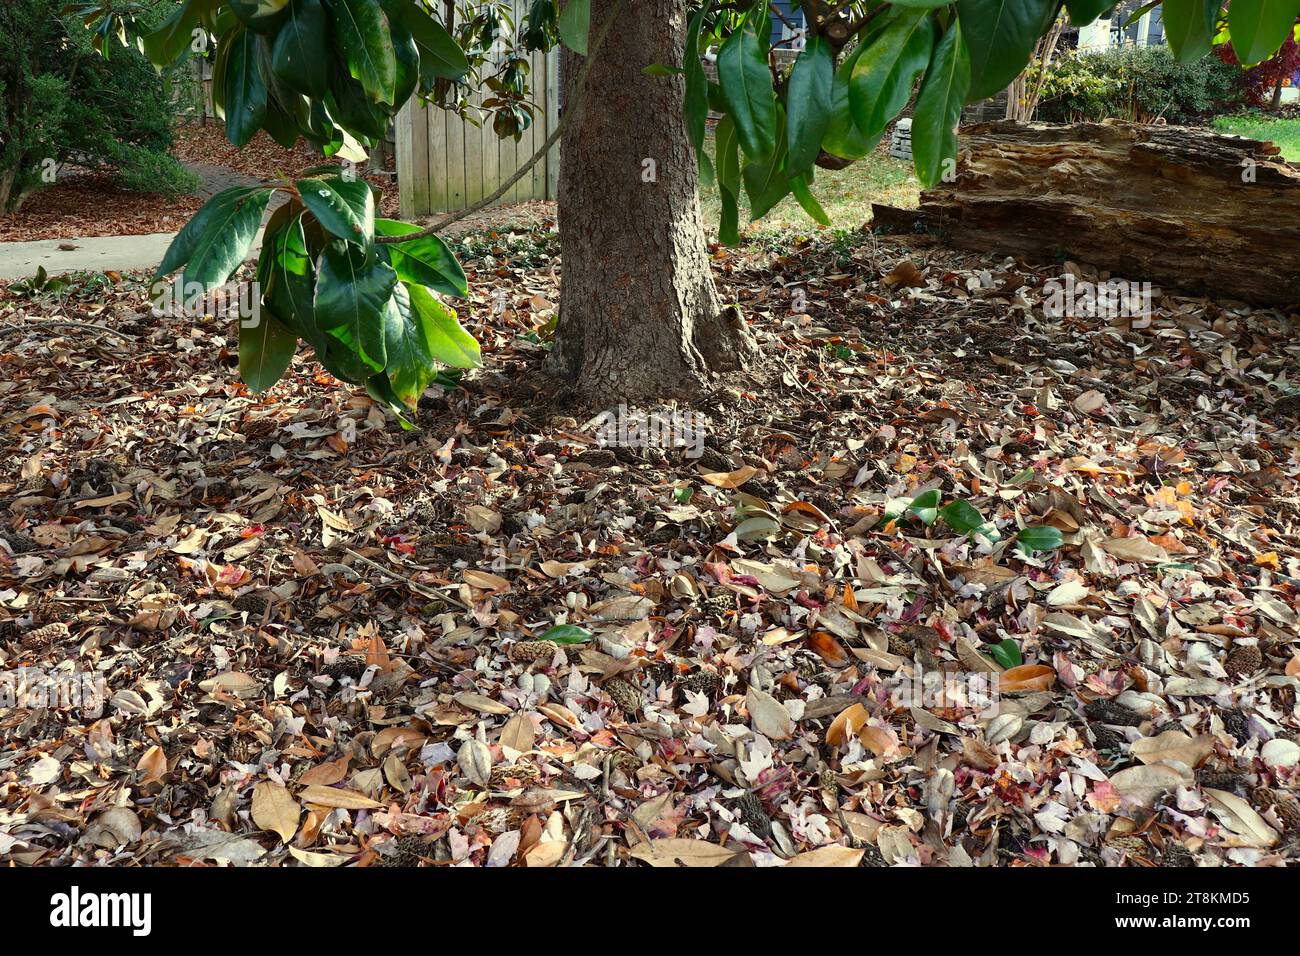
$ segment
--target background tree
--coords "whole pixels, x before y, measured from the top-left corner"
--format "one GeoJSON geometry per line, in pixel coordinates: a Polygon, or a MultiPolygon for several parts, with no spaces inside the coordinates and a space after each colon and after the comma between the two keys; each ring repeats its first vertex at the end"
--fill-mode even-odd
{"type": "MultiPolygon", "coordinates": [[[[593,397],[653,397],[697,388],[710,372],[741,367],[755,352],[740,315],[721,308],[713,285],[695,192],[698,180],[720,189],[723,242],[739,241],[739,199],[743,190],[755,219],[791,193],[814,220],[827,220],[815,196],[817,168],[841,168],[868,154],[915,93],[912,138],[916,174],[927,187],[954,168],[961,106],[998,92],[1019,75],[1063,8],[1074,24],[1087,24],[1114,6],[1113,0],[805,0],[808,42],[791,69],[778,69],[771,55],[771,21],[767,0],[566,0],[536,0],[521,38],[525,45],[565,44],[566,86],[560,215],[564,272],[561,311],[551,365],[593,397]],[[717,47],[718,82],[706,79],[700,52],[717,47]],[[709,110],[721,113],[712,153],[705,149],[709,110]]],[[[267,387],[283,373],[299,338],[311,344],[325,367],[345,381],[361,383],[398,414],[416,401],[439,363],[473,364],[478,351],[437,294],[464,295],[464,275],[432,229],[376,220],[369,186],[334,165],[297,181],[223,192],[179,234],[161,266],[204,289],[224,283],[245,258],[273,188],[291,195],[268,225],[259,265],[264,321],[241,328],[241,371],[253,388],[267,387]]],[[[143,41],[155,63],[180,57],[196,27],[218,38],[213,97],[231,142],[243,146],[260,127],[286,145],[303,136],[332,158],[360,159],[411,95],[442,103],[460,87],[484,82],[440,3],[417,0],[184,0],[167,23],[143,41]]],[[[1233,0],[1227,22],[1243,63],[1257,62],[1283,44],[1300,10],[1300,0],[1233,0]]],[[[1163,0],[1167,36],[1179,58],[1194,59],[1210,52],[1222,6],[1219,0],[1163,0]]]]}
{"type": "MultiPolygon", "coordinates": [[[[182,193],[197,187],[197,179],[169,155],[172,117],[170,77],[159,75],[135,48],[117,48],[107,59],[95,50],[114,51],[114,44],[103,45],[104,34],[87,32],[75,16],[60,16],[61,0],[8,0],[0,6],[0,163],[0,212],[12,212],[65,163],[110,171],[124,187],[145,192],[182,193]]],[[[158,23],[154,4],[130,4],[129,22],[136,28],[158,23]]],[[[102,18],[116,36],[122,18],[102,18]]]]}

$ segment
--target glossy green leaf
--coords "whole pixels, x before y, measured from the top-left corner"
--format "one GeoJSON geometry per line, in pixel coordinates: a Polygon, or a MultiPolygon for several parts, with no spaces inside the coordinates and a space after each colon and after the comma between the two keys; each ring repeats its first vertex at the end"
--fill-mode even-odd
{"type": "Polygon", "coordinates": [[[1023,657],[1019,645],[1012,639],[1008,638],[989,646],[989,652],[998,665],[1007,670],[1019,666],[1023,663],[1023,657]]]}
{"type": "Polygon", "coordinates": [[[864,40],[840,65],[836,71],[832,93],[831,120],[821,148],[830,155],[853,161],[862,158],[872,151],[880,141],[881,135],[867,137],[853,120],[849,102],[849,89],[852,73],[858,60],[867,47],[864,40]]]}
{"type": "Polygon", "coordinates": [[[368,367],[375,371],[384,371],[386,360],[384,323],[387,317],[387,305],[398,279],[391,266],[377,258],[367,259],[359,250],[340,239],[328,244],[320,256],[314,307],[316,327],[336,338],[368,367]]]}
{"type": "MultiPolygon", "coordinates": [[[[432,234],[407,242],[382,245],[400,279],[427,286],[445,294],[463,298],[468,296],[468,285],[463,269],[443,240],[432,234]]],[[[400,236],[419,231],[420,227],[402,222],[384,219],[375,219],[375,233],[384,236],[400,236]]]]}
{"type": "Polygon", "coordinates": [[[950,528],[961,534],[968,534],[981,528],[985,523],[985,519],[977,509],[966,501],[959,499],[951,502],[939,510],[938,514],[950,528]]]}
{"type": "Polygon", "coordinates": [[[336,46],[347,65],[349,74],[358,81],[372,101],[394,104],[395,98],[397,63],[387,20],[377,0],[327,0],[333,23],[336,46]]]}
{"type": "Polygon", "coordinates": [[[284,21],[289,0],[226,0],[228,6],[235,15],[249,30],[259,33],[274,33],[284,21]]]}
{"type": "Polygon", "coordinates": [[[1215,32],[1218,12],[1221,6],[1221,0],[1163,0],[1162,15],[1166,39],[1178,60],[1188,62],[1198,59],[1210,52],[1212,39],[1215,32]]]}
{"type": "Polygon", "coordinates": [[[1036,526],[1023,528],[1017,535],[1016,540],[1020,547],[1028,553],[1053,550],[1060,548],[1063,543],[1063,536],[1060,530],[1049,526],[1036,526]]]}
{"type": "Polygon", "coordinates": [[[741,173],[746,194],[750,205],[751,221],[759,219],[779,203],[791,190],[791,184],[785,168],[786,147],[785,126],[783,114],[778,106],[778,133],[776,143],[768,155],[745,164],[741,173]]]}
{"type": "Polygon", "coordinates": [[[906,105],[911,96],[916,79],[924,72],[929,64],[934,42],[934,25],[926,10],[904,10],[890,20],[889,24],[865,49],[856,61],[849,84],[849,106],[854,122],[867,137],[877,137],[906,105]]]}
{"type": "Polygon", "coordinates": [[[428,346],[428,337],[424,327],[425,317],[413,308],[409,289],[403,282],[398,282],[386,307],[389,314],[384,324],[387,378],[397,399],[407,407],[414,408],[437,371],[434,358],[428,346]]]}
{"type": "Polygon", "coordinates": [[[151,62],[156,66],[162,67],[177,60],[188,50],[193,38],[193,32],[199,22],[199,14],[196,0],[184,0],[159,27],[143,38],[144,51],[151,62]]]}
{"type": "Polygon", "coordinates": [[[1075,26],[1084,26],[1093,22],[1103,13],[1114,8],[1118,0],[1065,0],[1065,5],[1068,11],[1071,23],[1075,26]]]}
{"type": "Polygon", "coordinates": [[[926,525],[932,525],[936,519],[938,514],[937,507],[941,496],[939,489],[930,489],[915,497],[908,506],[908,512],[915,515],[926,525]]]}
{"type": "Polygon", "coordinates": [[[263,392],[278,382],[289,366],[297,346],[297,335],[264,309],[255,323],[250,320],[247,324],[241,320],[239,332],[239,366],[241,379],[253,392],[263,392]]]}
{"type": "Polygon", "coordinates": [[[739,200],[742,178],[739,156],[739,143],[734,120],[726,114],[719,122],[715,132],[715,165],[721,203],[721,216],[719,230],[719,241],[727,246],[739,245],[739,200]]]}
{"type": "Polygon", "coordinates": [[[802,208],[814,221],[824,226],[830,226],[831,222],[826,212],[812,192],[805,175],[791,176],[789,182],[791,191],[802,208]]]}
{"type": "Polygon", "coordinates": [[[320,0],[294,0],[288,19],[275,38],[272,59],[272,72],[284,85],[306,95],[319,98],[324,96],[329,88],[328,75],[331,59],[328,20],[320,0]]]}
{"type": "Polygon", "coordinates": [[[412,35],[419,51],[422,82],[426,87],[431,87],[434,79],[458,79],[470,71],[470,64],[463,50],[442,24],[411,0],[395,0],[397,15],[412,35]]]}
{"type": "Polygon", "coordinates": [[[230,143],[241,148],[247,145],[263,124],[267,108],[267,89],[257,64],[257,36],[241,27],[225,40],[225,56],[222,80],[226,136],[230,143]]]}
{"type": "Polygon", "coordinates": [[[708,93],[708,83],[699,55],[699,39],[705,10],[701,9],[689,24],[684,56],[685,96],[683,111],[685,124],[702,172],[708,171],[707,177],[702,175],[703,184],[707,186],[713,172],[704,150],[705,145],[709,110],[708,93]]]}
{"type": "Polygon", "coordinates": [[[735,124],[741,148],[752,161],[768,158],[775,149],[777,132],[777,104],[767,60],[767,10],[764,2],[751,10],[741,26],[723,43],[718,55],[718,69],[722,95],[735,124]],[[764,33],[758,32],[760,23],[764,33]]]}
{"type": "Polygon", "coordinates": [[[481,366],[481,353],[477,341],[459,325],[455,311],[440,301],[420,285],[408,284],[407,289],[413,310],[420,319],[420,325],[429,354],[442,364],[456,368],[475,368],[481,366]]]}
{"type": "Polygon", "coordinates": [[[183,283],[200,283],[205,292],[224,284],[246,259],[256,237],[272,190],[265,187],[235,187],[217,194],[202,207],[172,241],[158,269],[157,276],[169,275],[184,266],[183,283]]]}
{"type": "Polygon", "coordinates": [[[831,123],[831,113],[834,103],[834,55],[827,41],[818,35],[809,38],[804,50],[799,54],[790,76],[787,97],[787,139],[788,145],[787,168],[794,173],[804,173],[812,168],[820,152],[822,142],[831,123]]]}
{"type": "Polygon", "coordinates": [[[1300,0],[1231,0],[1228,9],[1228,26],[1232,47],[1241,63],[1251,66],[1271,57],[1291,33],[1300,14],[1300,0]]]}
{"type": "Polygon", "coordinates": [[[582,643],[589,641],[593,638],[592,632],[572,624],[554,626],[542,634],[540,639],[563,645],[570,645],[582,643]]]}
{"type": "Polygon", "coordinates": [[[962,38],[962,27],[960,19],[951,25],[937,46],[917,99],[911,131],[914,165],[922,185],[928,188],[936,183],[944,172],[946,162],[955,162],[957,147],[957,127],[970,85],[970,57],[962,38]]]}
{"type": "Polygon", "coordinates": [[[303,203],[327,231],[339,238],[348,240],[362,246],[370,246],[374,235],[374,198],[368,183],[359,176],[350,181],[337,177],[299,180],[296,184],[303,203]]]}
{"type": "Polygon", "coordinates": [[[590,30],[590,0],[565,0],[558,21],[558,30],[561,41],[574,52],[585,57],[588,51],[588,38],[590,30]]]}
{"type": "Polygon", "coordinates": [[[268,224],[264,239],[258,274],[264,301],[275,315],[316,348],[323,350],[326,345],[315,324],[313,306],[316,280],[314,263],[307,247],[301,211],[278,222],[281,212],[289,213],[290,205],[280,209],[268,224]]]}
{"type": "Polygon", "coordinates": [[[403,429],[409,431],[416,427],[409,417],[411,410],[400,399],[393,388],[388,373],[378,373],[367,377],[365,384],[367,392],[373,399],[392,413],[403,429]]]}
{"type": "Polygon", "coordinates": [[[1028,64],[1039,38],[1048,30],[1059,6],[1059,0],[958,0],[958,11],[962,37],[969,54],[969,96],[972,101],[994,95],[1005,89],[1028,64]]]}

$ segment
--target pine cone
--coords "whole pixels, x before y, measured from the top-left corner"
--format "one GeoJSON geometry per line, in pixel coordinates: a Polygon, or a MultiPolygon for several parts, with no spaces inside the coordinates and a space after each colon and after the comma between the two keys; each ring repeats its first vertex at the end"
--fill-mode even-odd
{"type": "Polygon", "coordinates": [[[723,589],[716,589],[699,604],[701,612],[705,615],[721,619],[726,613],[736,610],[736,599],[734,593],[723,589]]]}
{"type": "Polygon", "coordinates": [[[1089,728],[1095,738],[1094,748],[1099,751],[1122,753],[1124,747],[1128,743],[1127,738],[1112,728],[1100,723],[1091,723],[1089,728]]]}
{"type": "Polygon", "coordinates": [[[1138,858],[1147,859],[1150,855],[1150,846],[1142,838],[1135,836],[1119,836],[1108,841],[1109,845],[1122,851],[1131,858],[1138,858]]]}
{"type": "Polygon", "coordinates": [[[345,678],[350,678],[355,681],[360,680],[366,669],[365,657],[357,656],[345,656],[338,659],[324,668],[323,673],[336,681],[340,681],[345,678]]]}
{"type": "Polygon", "coordinates": [[[1196,866],[1195,856],[1181,843],[1173,840],[1167,840],[1160,863],[1161,867],[1173,867],[1186,868],[1196,866]]]}
{"type": "Polygon", "coordinates": [[[488,808],[469,818],[467,822],[495,835],[507,831],[520,822],[522,815],[516,808],[498,806],[488,808]]]}
{"type": "Polygon", "coordinates": [[[1225,731],[1235,738],[1238,745],[1243,745],[1250,739],[1251,735],[1249,728],[1248,718],[1242,710],[1232,710],[1222,714],[1222,719],[1225,731]]]}
{"type": "Polygon", "coordinates": [[[752,792],[747,792],[739,798],[737,806],[743,821],[753,833],[766,841],[771,836],[771,821],[761,800],[752,792]]]}
{"type": "Polygon", "coordinates": [[[22,640],[23,646],[28,649],[38,649],[63,640],[71,636],[68,626],[61,622],[56,622],[32,630],[23,635],[22,640]]]}
{"type": "Polygon", "coordinates": [[[1245,780],[1241,774],[1203,769],[1197,773],[1197,784],[1203,788],[1217,789],[1241,795],[1245,794],[1245,780]]]}
{"type": "Polygon", "coordinates": [[[1278,818],[1283,824],[1286,830],[1290,831],[1300,828],[1300,800],[1293,794],[1287,791],[1269,787],[1260,787],[1255,790],[1252,795],[1256,804],[1261,810],[1274,809],[1278,818]]]}
{"type": "Polygon", "coordinates": [[[677,685],[685,691],[704,694],[711,699],[721,687],[722,682],[717,674],[707,670],[700,669],[682,678],[677,685]]]}
{"type": "Polygon", "coordinates": [[[643,766],[642,760],[636,754],[629,751],[616,751],[611,758],[611,770],[621,770],[629,777],[643,766]]]}
{"type": "Polygon", "coordinates": [[[1253,673],[1263,667],[1264,661],[1263,655],[1257,644],[1244,645],[1235,645],[1224,662],[1225,671],[1234,680],[1253,673]]]}
{"type": "Polygon", "coordinates": [[[540,780],[541,772],[535,765],[518,763],[511,765],[499,765],[492,768],[489,779],[490,785],[497,788],[504,786],[507,781],[512,778],[520,781],[525,784],[532,784],[540,780]]]}
{"type": "Polygon", "coordinates": [[[509,648],[509,660],[520,663],[529,663],[551,660],[561,646],[551,640],[533,640],[517,642],[509,648]]]}
{"type": "Polygon", "coordinates": [[[887,636],[888,643],[887,647],[890,654],[910,660],[913,655],[913,647],[903,638],[901,634],[889,632],[887,636]]]}
{"type": "Polygon", "coordinates": [[[1146,718],[1131,709],[1105,698],[1090,702],[1085,707],[1085,714],[1091,719],[1104,724],[1123,726],[1139,726],[1146,718]]]}
{"type": "Polygon", "coordinates": [[[394,867],[404,868],[417,866],[421,862],[421,858],[427,854],[427,848],[422,837],[415,834],[404,834],[392,842],[395,851],[390,854],[382,856],[378,865],[385,868],[394,867]]]}
{"type": "Polygon", "coordinates": [[[232,605],[236,610],[249,613],[250,618],[261,619],[270,603],[266,595],[255,592],[247,592],[235,598],[232,605]]]}
{"type": "Polygon", "coordinates": [[[12,532],[4,535],[11,551],[16,555],[28,553],[39,549],[40,545],[28,535],[16,532],[12,532]]]}
{"type": "Polygon", "coordinates": [[[0,641],[7,641],[16,638],[18,634],[18,625],[13,619],[7,619],[0,622],[0,641]]]}
{"type": "Polygon", "coordinates": [[[627,713],[633,713],[641,707],[641,692],[637,686],[625,678],[616,677],[604,683],[603,688],[617,706],[627,713]]]}

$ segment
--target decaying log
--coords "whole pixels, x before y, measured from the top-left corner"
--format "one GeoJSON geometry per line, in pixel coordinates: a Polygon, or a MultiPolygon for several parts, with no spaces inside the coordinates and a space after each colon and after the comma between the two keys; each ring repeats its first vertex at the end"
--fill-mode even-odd
{"type": "Polygon", "coordinates": [[[1282,161],[1274,144],[1197,129],[1112,122],[1063,126],[1002,121],[964,128],[955,180],[922,193],[919,209],[909,216],[889,207],[878,207],[874,224],[896,232],[907,223],[928,232],[939,231],[952,246],[986,252],[999,252],[1042,261],[1067,258],[1134,280],[1266,305],[1300,307],[1300,168],[1282,161]]]}

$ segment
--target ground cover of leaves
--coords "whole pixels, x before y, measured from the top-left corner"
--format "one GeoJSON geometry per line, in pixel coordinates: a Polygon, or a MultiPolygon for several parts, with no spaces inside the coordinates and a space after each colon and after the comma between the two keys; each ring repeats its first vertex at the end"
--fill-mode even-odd
{"type": "MultiPolygon", "coordinates": [[[[0,215],[0,243],[100,236],[128,236],[178,232],[206,200],[202,194],[171,196],[130,191],[115,184],[110,172],[91,172],[68,166],[56,183],[33,192],[18,212],[0,215]]],[[[207,125],[177,124],[172,154],[183,162],[223,168],[242,175],[268,181],[297,176],[304,171],[330,162],[302,142],[287,150],[260,132],[245,149],[236,149],[225,139],[221,126],[211,122],[207,125]]],[[[383,216],[398,217],[399,203],[395,177],[379,170],[364,175],[380,192],[377,209],[383,216]]]]}
{"type": "Polygon", "coordinates": [[[106,697],[0,710],[0,859],[21,864],[488,865],[1280,865],[1297,858],[1297,581],[1300,576],[1295,318],[1231,303],[1158,294],[1149,319],[1048,318],[1042,308],[1045,280],[1077,266],[1035,267],[950,252],[928,240],[846,235],[716,252],[717,278],[759,337],[768,364],[691,406],[708,417],[708,443],[698,459],[677,449],[600,447],[590,415],[537,374],[558,295],[555,234],[541,230],[462,238],[473,298],[461,315],[484,345],[485,368],[421,400],[419,432],[403,433],[363,395],[336,384],[305,354],[269,395],[251,396],[237,380],[235,330],[224,320],[151,315],[142,275],[35,299],[9,291],[0,298],[0,422],[8,450],[0,475],[0,676],[98,674],[106,697]],[[921,672],[997,672],[998,711],[898,694],[898,677],[921,672]],[[972,537],[894,514],[929,488],[976,507],[993,526],[972,537]],[[1019,526],[1059,528],[1063,547],[1026,556],[1013,542],[1019,526]],[[1004,673],[992,650],[1008,640],[1023,663],[1004,673]],[[111,328],[128,337],[40,324],[55,318],[111,328]]]}

